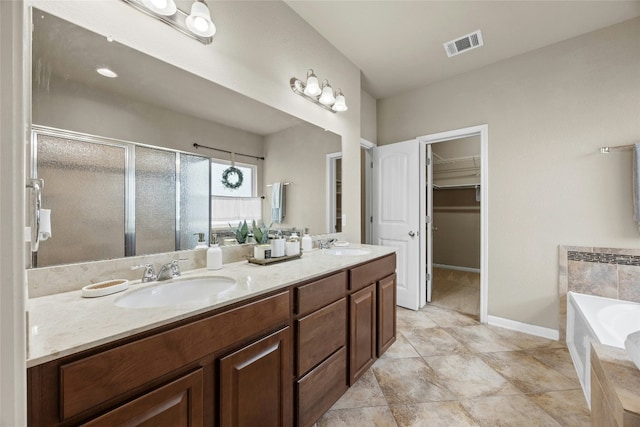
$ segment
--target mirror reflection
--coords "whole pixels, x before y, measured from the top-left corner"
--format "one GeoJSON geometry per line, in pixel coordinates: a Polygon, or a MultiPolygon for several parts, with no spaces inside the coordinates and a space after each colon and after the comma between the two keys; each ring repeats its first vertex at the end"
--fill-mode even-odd
{"type": "Polygon", "coordinates": [[[282,230],[310,228],[312,235],[336,231],[327,200],[336,205],[336,173],[328,174],[330,158],[341,151],[341,136],[329,132],[42,11],[33,8],[32,85],[32,154],[31,177],[43,178],[42,207],[51,210],[51,238],[41,242],[37,256],[37,267],[195,248],[198,239],[195,233],[204,233],[207,244],[212,231],[223,237],[240,221],[263,223],[282,230]],[[274,186],[284,188],[282,197],[274,203],[274,186]]]}

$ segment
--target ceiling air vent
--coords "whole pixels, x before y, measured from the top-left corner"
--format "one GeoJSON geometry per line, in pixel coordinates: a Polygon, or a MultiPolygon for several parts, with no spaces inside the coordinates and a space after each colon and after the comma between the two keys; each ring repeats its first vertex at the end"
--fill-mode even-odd
{"type": "Polygon", "coordinates": [[[447,42],[443,44],[444,48],[447,53],[448,57],[452,57],[464,52],[474,49],[478,47],[483,46],[483,41],[481,31],[477,30],[460,38],[447,42]]]}

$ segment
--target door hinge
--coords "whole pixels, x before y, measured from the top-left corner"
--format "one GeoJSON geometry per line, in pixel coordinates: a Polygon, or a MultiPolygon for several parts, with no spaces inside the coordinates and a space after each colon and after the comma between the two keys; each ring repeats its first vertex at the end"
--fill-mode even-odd
{"type": "Polygon", "coordinates": [[[431,276],[428,272],[427,274],[427,281],[428,283],[431,279],[431,276]]]}
{"type": "Polygon", "coordinates": [[[371,216],[370,219],[370,223],[373,223],[373,216],[371,216]]]}
{"type": "Polygon", "coordinates": [[[374,169],[372,168],[374,168],[374,164],[372,160],[370,163],[370,168],[374,169]]]}
{"type": "Polygon", "coordinates": [[[431,165],[431,158],[427,158],[427,165],[431,165]]]}
{"type": "Polygon", "coordinates": [[[431,219],[430,216],[426,216],[426,223],[429,224],[431,223],[431,219]]]}

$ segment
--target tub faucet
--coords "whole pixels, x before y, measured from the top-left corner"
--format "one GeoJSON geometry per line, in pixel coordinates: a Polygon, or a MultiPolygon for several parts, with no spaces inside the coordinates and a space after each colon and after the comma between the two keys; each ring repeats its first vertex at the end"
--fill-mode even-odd
{"type": "Polygon", "coordinates": [[[157,278],[158,281],[162,281],[167,280],[181,276],[181,272],[178,263],[187,259],[175,259],[170,262],[166,264],[162,265],[158,273],[157,278]]]}

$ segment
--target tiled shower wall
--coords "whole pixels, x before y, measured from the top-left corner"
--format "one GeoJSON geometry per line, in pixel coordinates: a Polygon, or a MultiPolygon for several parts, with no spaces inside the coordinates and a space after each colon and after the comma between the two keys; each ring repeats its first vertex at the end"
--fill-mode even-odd
{"type": "Polygon", "coordinates": [[[565,341],[566,325],[566,310],[567,292],[571,291],[610,298],[632,301],[640,303],[640,249],[621,249],[567,246],[559,246],[559,286],[560,308],[560,339],[565,341]]]}

